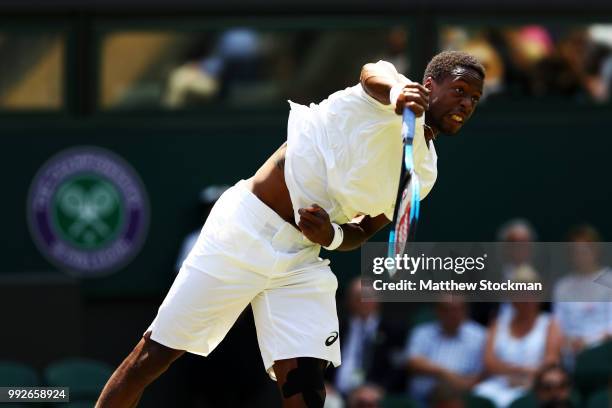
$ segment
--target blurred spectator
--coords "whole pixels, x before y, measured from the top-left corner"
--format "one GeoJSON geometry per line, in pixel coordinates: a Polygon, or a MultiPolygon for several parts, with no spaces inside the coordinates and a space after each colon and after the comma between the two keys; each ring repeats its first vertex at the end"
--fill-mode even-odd
{"type": "Polygon", "coordinates": [[[475,56],[481,62],[485,69],[487,74],[484,82],[483,93],[479,103],[483,103],[487,99],[493,95],[503,92],[504,88],[504,77],[505,69],[504,64],[500,55],[496,49],[490,42],[483,33],[478,33],[471,38],[466,29],[459,27],[450,27],[442,31],[442,40],[443,48],[467,52],[475,56]]]}
{"type": "Polygon", "coordinates": [[[462,408],[465,406],[464,399],[464,393],[446,383],[442,382],[436,385],[432,390],[429,397],[429,407],[434,408],[462,408]]]}
{"type": "Polygon", "coordinates": [[[604,68],[611,55],[611,48],[604,43],[597,41],[587,29],[582,28],[580,29],[574,29],[561,39],[558,45],[558,54],[565,63],[574,77],[580,88],[580,92],[584,94],[592,100],[599,102],[604,102],[608,100],[609,96],[609,90],[606,83],[604,68]]]}
{"type": "Polygon", "coordinates": [[[164,104],[171,108],[179,108],[184,106],[192,99],[198,99],[223,98],[235,87],[243,83],[249,83],[258,79],[259,61],[261,47],[258,33],[252,29],[242,28],[232,28],[221,34],[215,47],[210,55],[202,56],[199,60],[188,61],[171,72],[168,82],[167,92],[164,98],[164,104]]]}
{"type": "Polygon", "coordinates": [[[589,39],[584,29],[573,29],[560,38],[557,44],[557,48],[552,56],[545,60],[534,69],[534,75],[532,83],[532,88],[533,92],[536,96],[545,95],[558,95],[577,96],[581,93],[590,93],[587,82],[586,61],[586,53],[590,46],[589,39]]]}
{"type": "MultiPolygon", "coordinates": [[[[551,35],[547,29],[540,25],[529,25],[527,26],[516,27],[503,30],[503,37],[507,45],[510,61],[515,69],[514,78],[519,85],[518,89],[528,96],[537,95],[542,96],[547,92],[551,91],[551,87],[543,85],[557,78],[557,74],[552,67],[548,69],[548,63],[555,50],[553,41],[551,35]],[[546,72],[534,79],[534,72],[546,72]]],[[[553,85],[552,90],[556,90],[553,85]]],[[[554,65],[559,70],[561,69],[554,65]]]]}
{"type": "Polygon", "coordinates": [[[537,236],[533,227],[529,221],[521,218],[517,218],[508,221],[499,228],[496,239],[500,242],[505,242],[510,244],[504,246],[504,263],[502,273],[504,279],[511,279],[518,269],[526,265],[532,265],[533,257],[533,247],[532,242],[537,241],[537,236]]]}
{"type": "Polygon", "coordinates": [[[408,32],[404,27],[398,26],[391,29],[387,35],[386,48],[385,53],[378,58],[387,61],[394,65],[399,73],[406,75],[408,74],[409,66],[408,62],[409,60],[407,53],[408,47],[408,32]]]}
{"type": "MultiPolygon", "coordinates": [[[[505,279],[515,280],[522,276],[536,274],[533,265],[534,249],[533,242],[537,240],[537,235],[534,228],[528,220],[520,218],[516,218],[510,220],[501,226],[498,232],[498,241],[506,243],[503,247],[504,251],[503,257],[502,278],[505,279]]],[[[508,310],[502,310],[503,313],[508,310]]]]}
{"type": "Polygon", "coordinates": [[[459,390],[469,390],[481,379],[482,361],[486,336],[484,328],[474,322],[467,319],[467,306],[463,301],[449,295],[436,304],[436,321],[416,326],[409,340],[407,351],[407,367],[414,374],[410,386],[410,396],[424,405],[428,396],[437,383],[444,382],[459,390]]]}
{"type": "Polygon", "coordinates": [[[536,372],[541,366],[558,362],[560,353],[561,335],[557,323],[546,313],[541,312],[539,302],[512,302],[513,313],[501,314],[495,323],[490,326],[488,330],[484,361],[486,371],[492,376],[475,387],[475,394],[491,399],[500,408],[504,408],[508,406],[516,399],[524,395],[531,385],[536,372]]]}
{"type": "Polygon", "coordinates": [[[486,71],[486,77],[484,82],[483,93],[479,103],[482,103],[491,97],[504,91],[504,77],[505,69],[501,58],[499,54],[491,44],[482,36],[470,41],[463,46],[461,50],[469,53],[475,56],[483,65],[486,71]]]}
{"type": "MultiPolygon", "coordinates": [[[[501,255],[502,260],[500,281],[511,280],[516,280],[517,278],[529,276],[534,277],[538,275],[533,266],[534,249],[533,242],[537,240],[537,235],[534,228],[528,220],[521,218],[515,218],[506,222],[500,226],[497,232],[496,237],[499,242],[504,243],[500,249],[503,251],[501,255]]],[[[507,313],[511,314],[513,309],[507,301],[500,305],[496,303],[484,303],[478,304],[474,311],[473,316],[477,321],[489,325],[494,318],[507,313]]]]}
{"type": "Polygon", "coordinates": [[[562,368],[559,364],[551,364],[543,367],[535,376],[533,390],[538,403],[538,407],[543,408],[551,408],[572,407],[573,405],[570,399],[571,393],[571,382],[569,373],[562,368]]]}
{"type": "Polygon", "coordinates": [[[594,24],[589,27],[589,34],[594,43],[597,44],[600,51],[600,57],[599,66],[596,70],[600,80],[599,86],[601,90],[600,101],[608,101],[612,90],[612,25],[594,24]]]}
{"type": "Polygon", "coordinates": [[[382,408],[381,402],[384,395],[383,389],[373,384],[364,384],[352,390],[347,399],[347,408],[382,408]]]}
{"type": "Polygon", "coordinates": [[[554,290],[554,312],[564,335],[564,353],[570,364],[576,354],[584,349],[598,344],[612,336],[612,293],[611,288],[596,282],[601,276],[612,273],[612,269],[602,266],[599,262],[601,237],[595,229],[587,224],[572,229],[568,235],[568,241],[571,242],[569,251],[573,272],[559,281],[554,290]]]}
{"type": "Polygon", "coordinates": [[[325,388],[326,396],[323,408],[344,408],[344,401],[341,395],[337,391],[329,382],[325,382],[325,388]]]}
{"type": "Polygon", "coordinates": [[[347,295],[346,304],[349,315],[340,319],[340,336],[342,356],[342,363],[338,369],[329,371],[336,388],[343,394],[347,395],[355,388],[367,382],[379,385],[389,391],[400,390],[404,378],[402,370],[394,364],[394,356],[400,353],[403,340],[403,331],[381,317],[379,303],[375,301],[361,301],[361,280],[357,278],[351,282],[347,295]]]}
{"type": "Polygon", "coordinates": [[[211,185],[202,190],[199,195],[199,212],[201,217],[198,222],[199,228],[191,233],[183,240],[175,266],[175,271],[177,274],[181,267],[183,262],[195,244],[199,236],[201,228],[217,200],[230,186],[224,185],[211,185]]]}
{"type": "Polygon", "coordinates": [[[505,30],[506,38],[509,44],[514,64],[524,70],[528,70],[541,61],[551,55],[554,50],[554,43],[548,30],[543,25],[527,25],[505,30]]]}

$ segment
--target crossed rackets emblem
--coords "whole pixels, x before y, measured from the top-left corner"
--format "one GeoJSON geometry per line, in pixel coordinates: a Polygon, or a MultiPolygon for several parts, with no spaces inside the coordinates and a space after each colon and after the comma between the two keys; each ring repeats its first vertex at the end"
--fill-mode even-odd
{"type": "Polygon", "coordinates": [[[118,200],[117,195],[113,188],[106,183],[99,183],[89,190],[73,183],[62,188],[58,193],[58,208],[65,216],[70,218],[70,223],[66,231],[69,236],[76,240],[83,240],[87,243],[91,243],[97,238],[91,235],[93,231],[100,240],[106,237],[112,232],[113,227],[103,219],[112,213],[118,207],[118,200]]]}

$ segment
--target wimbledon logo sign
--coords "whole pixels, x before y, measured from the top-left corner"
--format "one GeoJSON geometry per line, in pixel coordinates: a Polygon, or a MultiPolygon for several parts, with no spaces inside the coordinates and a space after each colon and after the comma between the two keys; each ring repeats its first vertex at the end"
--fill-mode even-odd
{"type": "Polygon", "coordinates": [[[60,268],[83,277],[98,276],[116,271],[127,264],[139,251],[146,235],[148,224],[148,201],[143,185],[134,170],[121,158],[109,151],[94,147],[81,147],[60,152],[45,163],[34,178],[29,193],[27,210],[30,229],[38,248],[49,261],[60,268]]]}

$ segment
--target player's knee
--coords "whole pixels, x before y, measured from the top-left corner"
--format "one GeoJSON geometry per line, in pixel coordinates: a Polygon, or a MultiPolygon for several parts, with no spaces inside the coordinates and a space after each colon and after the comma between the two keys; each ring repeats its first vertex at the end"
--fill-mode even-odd
{"type": "Polygon", "coordinates": [[[283,398],[290,398],[297,394],[301,394],[307,408],[322,408],[325,400],[324,371],[327,362],[313,358],[302,357],[297,359],[297,366],[288,372],[286,378],[285,382],[282,386],[282,390],[283,398]]]}

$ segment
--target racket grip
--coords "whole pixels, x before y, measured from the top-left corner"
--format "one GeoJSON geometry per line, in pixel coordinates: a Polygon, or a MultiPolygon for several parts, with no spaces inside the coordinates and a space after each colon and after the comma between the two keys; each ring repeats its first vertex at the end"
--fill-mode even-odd
{"type": "Polygon", "coordinates": [[[402,118],[402,133],[401,135],[404,140],[408,138],[412,139],[414,137],[415,125],[416,116],[412,110],[408,108],[404,108],[402,118]]]}

